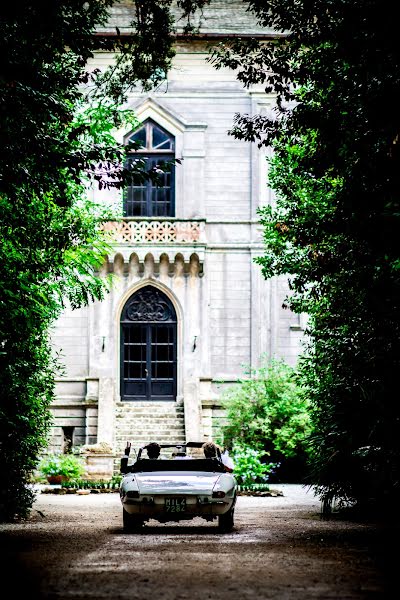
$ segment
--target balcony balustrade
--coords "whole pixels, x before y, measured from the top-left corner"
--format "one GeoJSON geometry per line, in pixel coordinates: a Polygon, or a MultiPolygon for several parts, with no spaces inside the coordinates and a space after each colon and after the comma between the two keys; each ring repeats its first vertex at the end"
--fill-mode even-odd
{"type": "Polygon", "coordinates": [[[189,244],[198,243],[205,243],[205,220],[159,220],[145,219],[147,220],[125,218],[120,221],[110,221],[104,223],[102,229],[109,233],[112,241],[118,243],[135,244],[142,243],[146,244],[169,243],[185,243],[189,244]]]}

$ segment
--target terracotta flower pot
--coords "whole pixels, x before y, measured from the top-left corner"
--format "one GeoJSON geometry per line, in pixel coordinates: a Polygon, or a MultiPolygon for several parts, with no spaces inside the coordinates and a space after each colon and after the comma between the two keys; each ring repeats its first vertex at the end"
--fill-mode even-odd
{"type": "Polygon", "coordinates": [[[50,475],[46,477],[49,484],[60,484],[64,481],[67,481],[67,477],[66,477],[63,475],[50,475]]]}

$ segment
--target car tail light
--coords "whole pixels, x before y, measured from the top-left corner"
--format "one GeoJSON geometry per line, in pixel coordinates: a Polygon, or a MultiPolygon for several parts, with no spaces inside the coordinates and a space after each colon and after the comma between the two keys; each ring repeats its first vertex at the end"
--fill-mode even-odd
{"type": "Polygon", "coordinates": [[[131,490],[127,492],[126,496],[129,498],[138,498],[139,496],[139,491],[133,491],[131,490]]]}
{"type": "Polygon", "coordinates": [[[221,491],[215,491],[212,493],[212,497],[215,498],[221,498],[225,497],[226,493],[220,490],[221,491]]]}

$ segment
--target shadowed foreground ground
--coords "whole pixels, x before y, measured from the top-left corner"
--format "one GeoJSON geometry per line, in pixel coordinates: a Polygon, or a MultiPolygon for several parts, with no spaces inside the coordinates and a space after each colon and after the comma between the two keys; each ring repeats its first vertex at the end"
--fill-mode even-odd
{"type": "Polygon", "coordinates": [[[277,498],[238,497],[235,530],[228,534],[219,534],[215,524],[200,520],[179,524],[161,525],[152,520],[140,534],[127,535],[122,532],[120,499],[117,493],[84,496],[39,494],[29,520],[18,524],[0,525],[0,557],[2,589],[9,585],[7,598],[27,596],[31,599],[99,600],[105,598],[133,600],[186,600],[308,599],[365,599],[394,598],[398,595],[392,586],[398,566],[397,547],[389,548],[389,540],[394,533],[381,524],[356,523],[333,518],[328,521],[320,519],[320,502],[301,485],[276,485],[285,495],[277,498]]]}

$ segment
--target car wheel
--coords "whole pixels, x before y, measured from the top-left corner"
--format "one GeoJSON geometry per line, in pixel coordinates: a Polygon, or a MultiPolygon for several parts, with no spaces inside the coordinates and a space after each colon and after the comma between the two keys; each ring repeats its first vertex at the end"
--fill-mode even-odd
{"type": "Polygon", "coordinates": [[[234,526],[234,509],[232,508],[226,513],[218,516],[218,526],[220,531],[225,532],[231,532],[234,526]]]}
{"type": "Polygon", "coordinates": [[[123,508],[123,528],[126,533],[132,533],[140,531],[143,524],[143,520],[136,516],[129,513],[123,508]]]}

